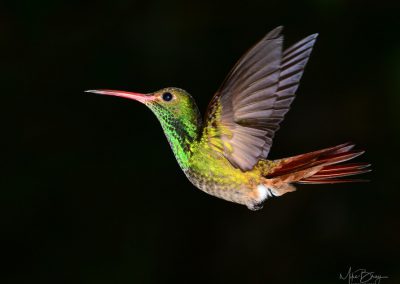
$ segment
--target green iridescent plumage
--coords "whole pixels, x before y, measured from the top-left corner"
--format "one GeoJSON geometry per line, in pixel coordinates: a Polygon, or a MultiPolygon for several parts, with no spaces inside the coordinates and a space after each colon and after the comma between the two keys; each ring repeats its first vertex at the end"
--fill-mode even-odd
{"type": "Polygon", "coordinates": [[[176,88],[165,88],[161,93],[170,92],[174,92],[182,94],[181,96],[177,96],[170,102],[166,104],[162,101],[152,101],[146,104],[154,113],[160,122],[165,134],[178,162],[182,169],[186,169],[190,166],[189,161],[192,151],[190,150],[192,143],[198,140],[202,123],[199,111],[191,96],[183,90],[176,88]]]}

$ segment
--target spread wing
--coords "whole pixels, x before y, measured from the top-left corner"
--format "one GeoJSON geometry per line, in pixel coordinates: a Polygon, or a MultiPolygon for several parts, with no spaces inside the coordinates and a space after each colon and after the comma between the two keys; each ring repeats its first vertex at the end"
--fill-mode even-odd
{"type": "Polygon", "coordinates": [[[282,52],[283,38],[281,34],[282,27],[278,27],[269,33],[246,53],[239,60],[230,72],[212,99],[207,109],[202,138],[206,140],[212,149],[220,152],[236,167],[244,171],[252,169],[259,159],[267,157],[271,146],[273,137],[290,106],[317,36],[317,34],[311,35],[282,52]]]}

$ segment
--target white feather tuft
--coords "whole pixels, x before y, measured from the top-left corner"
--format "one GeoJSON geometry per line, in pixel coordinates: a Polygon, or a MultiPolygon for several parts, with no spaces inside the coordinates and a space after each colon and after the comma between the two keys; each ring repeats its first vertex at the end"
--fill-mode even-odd
{"type": "Polygon", "coordinates": [[[258,197],[258,202],[261,202],[268,198],[272,197],[273,195],[269,189],[264,185],[263,184],[259,184],[257,187],[258,197]]]}

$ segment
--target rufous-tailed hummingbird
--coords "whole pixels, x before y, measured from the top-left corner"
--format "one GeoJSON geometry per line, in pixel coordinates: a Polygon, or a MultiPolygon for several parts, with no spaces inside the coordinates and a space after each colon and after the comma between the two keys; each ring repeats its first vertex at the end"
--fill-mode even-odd
{"type": "Polygon", "coordinates": [[[358,181],[353,179],[342,179],[348,176],[368,172],[368,163],[342,163],[361,155],[364,151],[353,151],[354,144],[348,143],[325,149],[292,157],[275,160],[267,160],[274,135],[293,101],[301,77],[318,34],[311,35],[283,51],[283,37],[281,33],[282,27],[278,27],[269,33],[241,57],[225,79],[209,104],[203,121],[195,101],[190,94],[183,90],[175,87],[165,88],[155,92],[146,94],[104,89],[85,91],[92,93],[122,97],[138,101],[146,105],[158,118],[177,161],[189,180],[197,187],[208,194],[233,202],[245,205],[252,210],[260,209],[267,198],[280,195],[296,190],[294,184],[326,184],[358,181]]]}

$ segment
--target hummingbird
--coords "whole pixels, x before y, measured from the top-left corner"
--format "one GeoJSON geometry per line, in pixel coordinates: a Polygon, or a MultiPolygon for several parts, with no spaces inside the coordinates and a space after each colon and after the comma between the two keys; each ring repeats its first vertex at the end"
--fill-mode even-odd
{"type": "Polygon", "coordinates": [[[84,92],[121,97],[137,101],[148,107],[158,119],[179,165],[192,184],[201,190],[213,196],[246,206],[251,210],[261,209],[266,200],[296,190],[295,184],[331,184],[363,181],[358,179],[351,179],[347,177],[368,172],[370,163],[345,163],[365,152],[360,150],[354,150],[354,144],[348,143],[300,155],[274,160],[267,160],[275,133],[278,129],[294,98],[305,67],[317,38],[318,34],[308,36],[288,48],[283,49],[282,27],[277,27],[266,35],[243,55],[234,66],[210,101],[203,119],[193,97],[185,90],[173,86],[150,93],[140,93],[105,89],[89,90],[84,92]]]}

